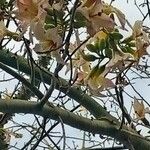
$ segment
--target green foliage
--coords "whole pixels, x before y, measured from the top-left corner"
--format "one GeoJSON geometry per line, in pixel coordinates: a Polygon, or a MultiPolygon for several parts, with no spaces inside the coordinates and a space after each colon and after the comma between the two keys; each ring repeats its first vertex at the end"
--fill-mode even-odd
{"type": "Polygon", "coordinates": [[[100,67],[98,63],[97,65],[93,67],[89,75],[89,78],[97,77],[102,73],[103,73],[105,69],[105,65],[101,66],[100,67]]]}
{"type": "Polygon", "coordinates": [[[87,61],[94,61],[99,58],[96,57],[96,56],[89,54],[84,55],[86,54],[82,54],[83,59],[87,61]]]}
{"type": "Polygon", "coordinates": [[[6,4],[6,0],[0,0],[0,7],[4,6],[6,4]]]}
{"type": "Polygon", "coordinates": [[[122,39],[123,37],[123,35],[118,32],[113,32],[111,33],[110,34],[111,38],[115,39],[113,40],[118,40],[118,41],[122,39]]]}
{"type": "Polygon", "coordinates": [[[86,27],[87,21],[86,19],[81,13],[77,12],[75,14],[74,27],[78,29],[78,28],[85,27],[86,27]]]}
{"type": "Polygon", "coordinates": [[[90,52],[92,52],[96,53],[97,51],[97,47],[92,44],[87,44],[86,47],[90,52]]]}

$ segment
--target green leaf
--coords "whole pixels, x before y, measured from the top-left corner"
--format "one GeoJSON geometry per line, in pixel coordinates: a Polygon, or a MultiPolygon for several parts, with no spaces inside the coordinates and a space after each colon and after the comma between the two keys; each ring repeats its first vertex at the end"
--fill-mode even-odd
{"type": "Polygon", "coordinates": [[[97,75],[97,70],[98,72],[99,65],[95,65],[97,66],[93,67],[89,75],[89,78],[91,78],[97,75]]]}
{"type": "Polygon", "coordinates": [[[130,47],[126,46],[127,47],[121,47],[121,49],[124,53],[128,53],[133,54],[135,53],[135,50],[130,47]]]}
{"type": "Polygon", "coordinates": [[[105,65],[101,66],[98,68],[97,74],[99,75],[104,72],[105,68],[105,65]]]}
{"type": "Polygon", "coordinates": [[[108,38],[109,46],[109,47],[113,49],[113,51],[117,51],[118,49],[117,44],[113,38],[111,37],[108,38]]]}
{"type": "Polygon", "coordinates": [[[99,59],[95,56],[90,54],[84,55],[86,54],[82,54],[83,59],[87,61],[96,61],[94,60],[99,59]]]}
{"type": "Polygon", "coordinates": [[[114,40],[121,40],[123,37],[123,35],[118,32],[114,32],[110,34],[113,39],[114,37],[114,40]]]}
{"type": "Polygon", "coordinates": [[[55,9],[55,14],[59,20],[62,20],[65,14],[63,11],[59,11],[55,9]]]}
{"type": "Polygon", "coordinates": [[[6,0],[0,0],[0,6],[3,6],[6,2],[6,0]]]}
{"type": "Polygon", "coordinates": [[[132,41],[133,40],[133,36],[131,36],[126,38],[120,43],[128,43],[132,41]]]}
{"type": "Polygon", "coordinates": [[[99,68],[99,64],[98,64],[94,67],[93,68],[90,73],[89,77],[93,78],[91,77],[97,77],[102,73],[103,73],[105,69],[105,65],[104,65],[100,67],[99,68]]]}
{"type": "Polygon", "coordinates": [[[55,27],[55,25],[51,24],[45,24],[44,27],[46,30],[50,29],[55,27]]]}
{"type": "Polygon", "coordinates": [[[83,27],[87,26],[86,25],[86,22],[84,21],[75,21],[74,24],[74,28],[78,28],[76,29],[83,27]]]}
{"type": "Polygon", "coordinates": [[[128,46],[131,47],[135,47],[135,42],[132,42],[128,43],[128,46]]]}
{"type": "Polygon", "coordinates": [[[75,20],[78,21],[82,21],[80,20],[85,21],[86,21],[85,15],[84,17],[80,12],[76,12],[75,15],[75,20]]]}
{"type": "Polygon", "coordinates": [[[49,24],[54,24],[55,22],[53,17],[49,15],[47,15],[45,21],[46,25],[49,24]]]}
{"type": "Polygon", "coordinates": [[[95,52],[96,53],[97,52],[97,48],[92,44],[87,44],[86,47],[90,52],[95,52]]]}
{"type": "Polygon", "coordinates": [[[75,29],[76,28],[85,27],[87,23],[87,21],[85,17],[79,12],[77,12],[75,13],[75,17],[74,21],[75,19],[74,24],[75,29]]]}
{"type": "Polygon", "coordinates": [[[102,40],[97,40],[95,44],[95,46],[98,52],[103,51],[101,50],[105,49],[106,45],[106,40],[104,39],[100,39],[102,40]]]}
{"type": "Polygon", "coordinates": [[[112,50],[110,48],[106,48],[105,51],[105,56],[109,58],[112,58],[112,50]]]}
{"type": "Polygon", "coordinates": [[[135,52],[135,50],[130,47],[126,47],[127,53],[134,54],[135,52]]]}
{"type": "Polygon", "coordinates": [[[122,47],[124,46],[120,47],[122,52],[127,53],[127,47],[122,47]]]}
{"type": "Polygon", "coordinates": [[[106,46],[106,40],[104,39],[103,38],[100,42],[99,46],[99,50],[102,51],[106,46]]]}

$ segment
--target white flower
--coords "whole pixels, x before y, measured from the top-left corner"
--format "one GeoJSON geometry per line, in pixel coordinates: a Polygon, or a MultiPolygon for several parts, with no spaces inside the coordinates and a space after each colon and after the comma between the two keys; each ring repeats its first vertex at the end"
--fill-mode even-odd
{"type": "Polygon", "coordinates": [[[6,36],[8,31],[6,27],[5,26],[4,22],[2,21],[0,21],[0,39],[1,41],[3,37],[6,36]]]}

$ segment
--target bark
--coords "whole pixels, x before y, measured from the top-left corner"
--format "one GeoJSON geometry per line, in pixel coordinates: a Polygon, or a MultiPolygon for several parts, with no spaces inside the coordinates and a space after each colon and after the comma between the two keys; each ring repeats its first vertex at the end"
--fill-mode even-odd
{"type": "MultiPolygon", "coordinates": [[[[93,120],[88,119],[86,118],[80,117],[72,113],[57,107],[50,107],[46,105],[44,105],[44,107],[40,109],[39,108],[36,102],[30,102],[22,100],[14,100],[8,101],[0,99],[0,111],[6,113],[25,113],[36,114],[41,116],[50,118],[55,120],[59,120],[59,117],[61,117],[64,123],[76,128],[93,133],[94,134],[102,134],[107,135],[113,137],[121,142],[129,148],[133,145],[136,150],[142,150],[140,149],[148,150],[150,146],[150,141],[147,139],[139,135],[133,130],[129,128],[124,125],[122,129],[120,130],[119,131],[120,125],[120,124],[116,118],[111,115],[98,103],[92,98],[89,96],[85,94],[79,89],[75,87],[68,87],[68,83],[63,79],[58,77],[57,82],[56,89],[59,90],[64,93],[68,96],[76,101],[86,108],[97,119],[93,120]]],[[[30,67],[26,60],[22,57],[16,55],[10,52],[4,51],[6,50],[1,50],[0,53],[0,62],[1,62],[6,65],[13,68],[25,73],[25,74],[30,75],[31,73],[30,67]]],[[[41,69],[35,66],[35,78],[50,85],[53,74],[43,69],[44,68],[41,69]]],[[[3,68],[4,70],[5,71],[11,74],[10,72],[3,68]]]]}
{"type": "Polygon", "coordinates": [[[119,130],[120,126],[116,121],[110,120],[106,118],[102,118],[98,120],[97,119],[93,119],[93,120],[76,115],[73,113],[55,106],[53,107],[46,105],[43,106],[40,110],[37,104],[39,103],[35,102],[23,100],[14,99],[10,100],[6,100],[0,99],[0,111],[4,112],[5,113],[21,113],[38,115],[55,120],[59,121],[60,119],[61,118],[65,124],[66,124],[75,128],[89,132],[94,134],[98,134],[107,135],[113,137],[123,143],[126,147],[131,148],[131,144],[135,149],[135,150],[139,150],[143,149],[145,150],[149,150],[150,144],[150,140],[147,139],[139,135],[133,130],[129,128],[123,127],[123,129],[119,130]]]}

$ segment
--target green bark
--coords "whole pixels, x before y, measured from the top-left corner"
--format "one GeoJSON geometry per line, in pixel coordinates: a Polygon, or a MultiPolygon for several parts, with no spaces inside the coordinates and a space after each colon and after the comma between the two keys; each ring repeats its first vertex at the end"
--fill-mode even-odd
{"type": "MultiPolygon", "coordinates": [[[[58,78],[58,83],[57,81],[56,89],[59,90],[64,93],[71,98],[75,100],[83,106],[88,110],[97,118],[104,117],[104,116],[115,119],[115,118],[110,115],[103,107],[92,98],[86,94],[85,94],[79,89],[75,87],[68,87],[68,82],[61,78],[58,78]]],[[[28,63],[24,58],[13,54],[13,53],[5,51],[6,50],[1,50],[0,53],[0,62],[1,62],[9,66],[27,74],[28,75],[32,74],[31,73],[30,65],[28,63]]],[[[39,80],[41,80],[50,85],[53,74],[49,72],[48,72],[42,68],[42,70],[35,66],[35,78],[39,80]],[[41,78],[42,76],[42,80],[41,78]]]]}
{"type": "Polygon", "coordinates": [[[135,149],[135,150],[139,150],[143,149],[145,150],[149,150],[150,144],[150,140],[147,139],[139,135],[129,128],[124,128],[123,126],[123,129],[119,130],[120,125],[119,125],[114,121],[104,118],[103,118],[99,120],[95,119],[95,120],[88,119],[81,116],[75,115],[75,114],[57,107],[51,107],[47,105],[44,105],[44,107],[40,109],[39,108],[36,102],[14,99],[13,99],[9,101],[0,99],[0,111],[4,112],[5,113],[18,113],[33,114],[38,115],[55,120],[59,120],[60,117],[63,121],[63,123],[64,123],[75,128],[96,134],[100,134],[107,135],[113,137],[123,143],[126,147],[130,148],[131,144],[132,144],[135,149]]]}
{"type": "MultiPolygon", "coordinates": [[[[125,126],[120,130],[119,131],[120,125],[116,118],[111,115],[98,103],[92,98],[89,96],[83,93],[80,89],[73,87],[68,87],[68,82],[61,78],[58,78],[56,86],[56,89],[59,90],[82,105],[83,106],[92,114],[98,119],[99,117],[99,120],[91,120],[86,118],[80,117],[70,112],[61,109],[57,107],[53,108],[54,107],[48,107],[45,104],[41,111],[38,106],[36,102],[21,101],[17,100],[7,101],[1,100],[0,103],[0,111],[6,113],[25,113],[36,114],[41,116],[50,118],[55,120],[59,120],[59,117],[61,117],[64,123],[76,128],[93,133],[98,134],[102,134],[107,135],[113,137],[121,142],[129,148],[132,144],[136,150],[142,150],[140,149],[149,150],[150,145],[150,141],[147,139],[139,135],[133,130],[125,126]]],[[[14,55],[13,53],[5,51],[6,50],[1,50],[0,53],[0,62],[1,62],[6,65],[22,72],[28,75],[32,74],[31,73],[30,67],[28,63],[27,64],[27,60],[22,57],[14,55]]],[[[35,66],[35,78],[50,85],[53,74],[43,69],[44,68],[40,69],[39,68],[35,66]]],[[[8,73],[10,73],[11,74],[12,73],[8,71],[8,73]]],[[[4,68],[3,69],[6,71],[4,68]]]]}

